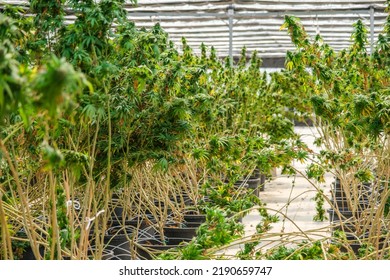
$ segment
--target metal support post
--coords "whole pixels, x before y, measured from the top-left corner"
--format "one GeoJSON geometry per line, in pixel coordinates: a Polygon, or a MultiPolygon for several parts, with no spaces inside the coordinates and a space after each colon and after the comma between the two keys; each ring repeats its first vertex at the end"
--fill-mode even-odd
{"type": "Polygon", "coordinates": [[[229,27],[229,52],[230,64],[233,65],[233,22],[234,10],[234,6],[232,5],[231,4],[228,8],[229,27]]]}
{"type": "Polygon", "coordinates": [[[374,8],[373,6],[370,6],[370,54],[373,54],[374,42],[374,11],[375,13],[374,8]]]}

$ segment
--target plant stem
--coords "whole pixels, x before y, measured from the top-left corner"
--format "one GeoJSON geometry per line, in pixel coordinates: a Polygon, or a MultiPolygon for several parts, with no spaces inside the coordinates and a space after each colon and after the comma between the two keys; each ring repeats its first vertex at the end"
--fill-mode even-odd
{"type": "Polygon", "coordinates": [[[29,206],[28,200],[25,195],[19,180],[19,175],[6,148],[4,144],[2,139],[0,139],[0,148],[8,163],[14,179],[15,181],[17,191],[19,196],[21,200],[21,204],[20,204],[22,212],[23,221],[23,225],[27,235],[30,241],[32,250],[36,259],[40,259],[41,257],[39,253],[37,242],[36,229],[35,223],[33,222],[29,206]]]}

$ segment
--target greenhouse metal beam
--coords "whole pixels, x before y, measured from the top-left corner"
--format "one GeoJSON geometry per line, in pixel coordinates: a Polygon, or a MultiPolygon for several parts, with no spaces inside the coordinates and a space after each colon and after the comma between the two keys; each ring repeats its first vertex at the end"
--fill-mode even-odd
{"type": "MultiPolygon", "coordinates": [[[[198,33],[204,33],[212,35],[212,34],[224,32],[228,32],[228,28],[225,26],[215,26],[211,28],[210,26],[200,26],[196,28],[183,28],[176,34],[182,34],[186,37],[190,33],[194,34],[198,33]]],[[[269,27],[258,26],[261,24],[256,24],[258,25],[235,26],[235,31],[240,32],[253,31],[278,33],[287,35],[286,31],[280,30],[280,26],[269,27]]],[[[338,26],[329,26],[325,27],[320,27],[320,33],[325,32],[339,34],[349,34],[349,37],[353,31],[353,27],[343,27],[335,28],[338,26]]],[[[162,26],[167,33],[175,33],[175,30],[179,31],[177,27],[167,26],[162,24],[162,26]]],[[[317,26],[304,26],[307,33],[311,32],[315,34],[317,31],[317,26]]],[[[150,28],[156,24],[142,24],[137,27],[141,27],[150,28]]],[[[382,30],[380,25],[374,32],[378,33],[382,30]]],[[[225,36],[228,37],[228,35],[225,36]]]]}
{"type": "MultiPolygon", "coordinates": [[[[237,19],[254,18],[264,18],[281,17],[283,18],[286,14],[290,14],[296,16],[312,16],[316,14],[319,15],[333,16],[334,15],[345,15],[346,13],[358,15],[363,14],[369,14],[371,7],[376,12],[384,13],[385,6],[381,7],[368,6],[366,7],[360,7],[359,9],[349,8],[341,8],[337,10],[319,9],[308,11],[310,10],[294,10],[274,11],[242,12],[238,12],[235,8],[235,13],[234,17],[237,19]]],[[[158,11],[154,12],[148,11],[143,12],[136,10],[128,9],[127,11],[129,16],[134,17],[151,17],[155,16],[168,17],[185,17],[190,18],[209,17],[219,19],[228,19],[229,17],[228,13],[218,12],[220,13],[201,12],[203,13],[195,12],[172,12],[158,11]]]]}
{"type": "MultiPolygon", "coordinates": [[[[317,24],[321,26],[327,26],[332,25],[341,26],[350,25],[354,23],[359,19],[363,19],[363,21],[369,22],[368,18],[357,17],[348,19],[340,19],[333,22],[329,22],[329,19],[323,18],[319,18],[311,17],[309,18],[300,18],[300,22],[304,25],[310,25],[317,24]]],[[[145,23],[149,22],[170,23],[171,25],[182,26],[188,26],[188,22],[192,22],[196,19],[190,18],[177,17],[172,23],[172,18],[164,18],[160,17],[156,18],[142,17],[134,18],[130,16],[128,18],[132,21],[136,23],[145,23]]],[[[266,18],[258,19],[253,18],[249,19],[243,19],[235,21],[241,25],[250,24],[254,25],[257,24],[261,24],[264,26],[269,26],[280,25],[283,20],[282,18],[275,19],[273,18],[266,18]]],[[[225,25],[225,21],[206,18],[197,19],[193,26],[218,25],[225,25]]],[[[375,16],[378,20],[384,21],[386,17],[385,15],[381,16],[375,16]]],[[[76,19],[72,16],[68,16],[67,19],[76,19]]],[[[376,21],[375,25],[379,26],[381,23],[376,21]]]]}
{"type": "Polygon", "coordinates": [[[230,63],[232,66],[233,62],[233,24],[234,10],[234,6],[232,5],[228,7],[229,25],[229,53],[230,63]]]}
{"type": "MultiPolygon", "coordinates": [[[[129,19],[142,26],[152,26],[157,23],[164,24],[165,28],[170,28],[180,30],[183,28],[196,30],[196,28],[221,28],[227,30],[225,21],[218,21],[214,20],[210,21],[201,21],[193,22],[190,26],[187,21],[157,20],[133,20],[130,16],[129,19]]],[[[264,28],[275,30],[279,30],[284,21],[283,19],[278,19],[280,20],[270,22],[261,20],[255,20],[239,21],[235,23],[236,26],[247,27],[256,27],[260,26],[264,28]]],[[[351,29],[353,28],[352,24],[357,20],[345,21],[326,22],[311,20],[300,20],[304,27],[313,25],[323,27],[334,27],[351,29]]],[[[381,28],[384,22],[385,22],[385,18],[383,18],[373,23],[376,28],[381,28]]],[[[366,19],[362,18],[363,22],[367,24],[371,23],[370,22],[370,18],[366,19]]],[[[67,19],[71,20],[75,18],[68,17],[67,19]]]]}
{"type": "Polygon", "coordinates": [[[375,25],[374,9],[372,5],[370,8],[370,54],[373,54],[374,41],[375,25]]]}

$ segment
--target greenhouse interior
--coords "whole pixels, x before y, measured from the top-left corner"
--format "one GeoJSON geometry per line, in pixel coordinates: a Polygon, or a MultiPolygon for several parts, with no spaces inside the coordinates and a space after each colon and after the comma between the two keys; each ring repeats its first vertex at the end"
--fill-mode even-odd
{"type": "Polygon", "coordinates": [[[178,0],[30,0],[26,1],[0,1],[0,260],[389,260],[390,254],[390,1],[360,0],[272,0],[262,1],[240,0],[178,0]]]}

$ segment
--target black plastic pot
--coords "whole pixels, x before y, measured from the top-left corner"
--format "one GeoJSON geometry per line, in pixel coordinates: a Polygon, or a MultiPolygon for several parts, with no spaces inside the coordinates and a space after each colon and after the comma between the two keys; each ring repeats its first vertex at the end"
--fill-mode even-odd
{"type": "Polygon", "coordinates": [[[143,260],[152,260],[158,255],[168,250],[176,248],[183,245],[192,239],[172,238],[166,238],[164,242],[158,238],[151,238],[149,239],[140,239],[136,248],[137,255],[138,259],[143,260]]]}
{"type": "Polygon", "coordinates": [[[197,227],[164,227],[163,229],[165,238],[166,236],[169,240],[169,238],[173,238],[185,240],[190,240],[197,235],[196,234],[196,233],[199,226],[195,226],[197,227]]]}
{"type": "Polygon", "coordinates": [[[108,228],[104,237],[105,250],[111,250],[114,252],[114,256],[119,259],[124,260],[128,260],[132,259],[132,252],[133,244],[132,240],[136,238],[136,237],[140,238],[148,238],[152,237],[156,234],[155,230],[151,227],[142,229],[132,226],[127,225],[126,227],[120,226],[116,226],[108,228]]]}
{"type": "Polygon", "coordinates": [[[105,235],[104,240],[105,245],[105,249],[110,250],[112,251],[114,256],[119,259],[122,260],[130,260],[132,259],[131,255],[131,249],[132,243],[129,235],[124,233],[119,233],[115,235],[105,235]]]}
{"type": "Polygon", "coordinates": [[[308,127],[314,126],[314,122],[313,122],[312,118],[308,117],[306,117],[301,120],[293,119],[294,126],[303,127],[305,127],[310,126],[308,127]]]}
{"type": "Polygon", "coordinates": [[[260,177],[258,178],[251,178],[253,179],[249,178],[247,181],[248,185],[248,188],[253,189],[257,189],[259,186],[261,182],[261,178],[260,177]]]}
{"type": "Polygon", "coordinates": [[[328,209],[328,212],[331,223],[333,221],[338,221],[342,220],[343,221],[353,219],[358,219],[360,216],[362,212],[363,211],[352,211],[348,209],[350,208],[340,208],[336,210],[334,209],[328,209]]]}
{"type": "MultiPolygon", "coordinates": [[[[102,255],[101,260],[120,260],[115,254],[113,250],[111,250],[104,248],[102,252],[102,255]]],[[[95,248],[92,248],[92,249],[88,251],[88,255],[89,259],[94,260],[95,252],[95,248]]]]}
{"type": "Polygon", "coordinates": [[[357,188],[358,201],[354,201],[348,200],[343,187],[339,179],[337,177],[333,184],[331,192],[332,196],[331,202],[333,208],[328,210],[329,217],[331,222],[333,231],[343,231],[347,237],[347,244],[342,244],[341,250],[346,252],[352,249],[352,251],[357,254],[362,245],[361,242],[361,237],[357,238],[357,235],[362,236],[368,234],[363,227],[367,227],[369,221],[362,221],[363,217],[362,213],[374,205],[370,198],[372,198],[372,191],[371,184],[368,183],[359,185],[357,188]]]}
{"type": "MultiPolygon", "coordinates": [[[[371,184],[363,184],[359,186],[358,193],[358,200],[356,201],[348,200],[343,188],[342,187],[339,179],[337,177],[334,183],[333,182],[333,187],[331,191],[332,195],[331,204],[332,202],[333,209],[336,209],[341,212],[345,218],[351,217],[351,203],[354,203],[354,207],[356,205],[357,212],[360,212],[365,210],[372,206],[370,202],[371,188],[371,184]]],[[[333,217],[335,213],[332,209],[328,211],[333,217]]],[[[355,215],[358,215],[356,212],[355,215]]]]}
{"type": "Polygon", "coordinates": [[[194,201],[187,195],[178,195],[174,197],[170,197],[170,200],[176,202],[180,203],[181,205],[181,203],[187,206],[189,206],[194,205],[194,201]]]}
{"type": "MultiPolygon", "coordinates": [[[[240,180],[236,182],[235,183],[234,185],[238,187],[241,187],[248,188],[252,190],[253,190],[254,195],[258,196],[259,194],[261,182],[261,177],[257,177],[259,178],[249,178],[246,180],[240,180]]],[[[264,185],[263,186],[264,188],[264,185]]]]}
{"type": "Polygon", "coordinates": [[[364,247],[362,246],[369,245],[378,246],[378,249],[381,250],[385,248],[388,248],[390,244],[386,243],[386,238],[383,237],[378,239],[378,244],[367,244],[368,239],[369,235],[368,233],[363,234],[359,236],[353,233],[346,233],[346,244],[341,244],[341,246],[340,250],[343,252],[347,252],[352,249],[352,250],[356,255],[359,254],[359,250],[364,247]]]}
{"type": "MultiPolygon", "coordinates": [[[[341,180],[337,177],[335,177],[335,179],[333,183],[331,183],[335,186],[333,187],[339,187],[341,184],[341,180]]],[[[371,187],[371,183],[370,182],[366,182],[361,184],[364,185],[366,187],[371,187]]]]}
{"type": "MultiPolygon", "coordinates": [[[[121,221],[125,210],[125,207],[118,202],[114,198],[109,206],[111,213],[111,220],[116,220],[121,221]]],[[[176,198],[179,203],[183,203],[185,205],[189,206],[193,205],[193,201],[187,196],[177,196],[176,198]]],[[[167,212],[171,214],[172,210],[169,205],[164,202],[166,201],[160,201],[156,200],[154,201],[153,202],[154,206],[162,208],[167,208],[167,212]]],[[[149,210],[146,209],[143,211],[145,215],[148,215],[151,220],[153,216],[152,214],[149,210]]],[[[132,208],[130,212],[133,213],[138,213],[136,208],[132,208]]],[[[175,198],[171,197],[171,201],[175,201],[175,198]]],[[[126,215],[129,216],[129,214],[126,215]]]]}
{"type": "Polygon", "coordinates": [[[332,225],[333,231],[338,230],[350,233],[355,233],[360,225],[358,220],[361,213],[361,211],[353,212],[351,211],[347,208],[341,208],[336,210],[334,209],[328,209],[329,219],[332,225]]]}
{"type": "Polygon", "coordinates": [[[206,220],[206,215],[198,214],[190,215],[192,214],[186,214],[188,215],[184,215],[183,219],[185,224],[188,225],[193,225],[197,224],[199,225],[205,222],[206,220]]]}
{"type": "MultiPolygon", "coordinates": [[[[334,199],[344,200],[347,199],[347,195],[345,194],[344,190],[340,189],[334,189],[332,190],[331,191],[333,200],[334,199]]],[[[372,193],[370,190],[366,190],[368,191],[359,191],[358,195],[358,199],[361,200],[367,200],[371,197],[372,193]]]]}
{"type": "MultiPolygon", "coordinates": [[[[33,252],[31,247],[29,246],[27,247],[26,247],[21,257],[21,260],[36,260],[36,259],[33,252]]],[[[42,259],[44,255],[44,248],[43,246],[39,246],[39,253],[41,257],[42,259]]]]}
{"type": "Polygon", "coordinates": [[[171,220],[167,221],[165,228],[197,228],[206,221],[206,215],[195,213],[197,214],[186,214],[179,218],[180,222],[177,222],[173,217],[171,220]]]}
{"type": "MultiPolygon", "coordinates": [[[[339,179],[337,177],[334,182],[332,184],[332,191],[333,197],[340,198],[346,198],[346,195],[339,179]]],[[[358,186],[358,192],[359,198],[363,199],[367,199],[372,193],[372,188],[371,183],[363,183],[358,186]]]]}
{"type": "Polygon", "coordinates": [[[155,219],[152,215],[148,215],[148,217],[133,217],[132,219],[126,220],[122,220],[121,216],[111,216],[111,217],[108,221],[108,227],[114,227],[123,226],[127,227],[128,226],[143,229],[150,227],[151,225],[155,223],[155,219]]]}
{"type": "Polygon", "coordinates": [[[341,242],[337,240],[332,241],[333,244],[337,244],[337,242],[340,246],[340,251],[345,253],[350,251],[351,250],[355,253],[353,254],[358,254],[359,250],[362,246],[362,244],[359,237],[358,237],[352,233],[346,233],[346,240],[341,241],[341,242]]]}
{"type": "MultiPolygon", "coordinates": [[[[23,247],[23,253],[19,256],[21,260],[36,260],[36,258],[35,257],[29,241],[24,241],[26,242],[20,243],[21,247],[23,247]]],[[[16,237],[21,238],[25,240],[29,240],[28,239],[26,232],[25,233],[24,229],[22,229],[16,233],[16,237]]],[[[38,248],[38,252],[40,256],[40,257],[42,260],[45,254],[45,246],[43,245],[37,244],[38,248]]],[[[44,236],[43,235],[39,236],[43,239],[44,239],[44,236]]],[[[22,248],[19,249],[22,250],[22,248]]]]}
{"type": "Polygon", "coordinates": [[[246,181],[240,180],[238,182],[237,180],[234,184],[234,186],[239,187],[248,188],[249,186],[249,185],[246,181]]]}
{"type": "MultiPolygon", "coordinates": [[[[351,209],[349,201],[346,199],[331,199],[332,207],[334,209],[342,210],[346,211],[350,211],[351,209]]],[[[361,200],[359,201],[358,201],[356,206],[358,211],[363,211],[367,209],[371,206],[369,201],[367,200],[361,200]]]]}
{"type": "Polygon", "coordinates": [[[254,169],[253,173],[252,173],[250,178],[260,178],[262,174],[261,175],[260,169],[256,168],[257,169],[254,169]]]}

